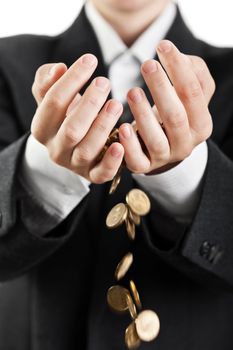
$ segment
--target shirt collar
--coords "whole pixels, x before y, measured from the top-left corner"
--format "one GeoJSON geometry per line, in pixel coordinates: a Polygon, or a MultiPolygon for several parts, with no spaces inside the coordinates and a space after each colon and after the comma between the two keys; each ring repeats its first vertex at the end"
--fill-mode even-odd
{"type": "Polygon", "coordinates": [[[85,5],[85,9],[87,17],[93,28],[97,37],[103,56],[104,60],[107,65],[111,63],[115,58],[122,54],[127,52],[134,56],[142,63],[146,60],[155,57],[155,50],[159,42],[163,39],[170,28],[175,18],[177,9],[174,3],[170,2],[162,13],[137,39],[129,49],[118,35],[118,34],[103,17],[94,6],[91,1],[87,1],[85,5]]]}

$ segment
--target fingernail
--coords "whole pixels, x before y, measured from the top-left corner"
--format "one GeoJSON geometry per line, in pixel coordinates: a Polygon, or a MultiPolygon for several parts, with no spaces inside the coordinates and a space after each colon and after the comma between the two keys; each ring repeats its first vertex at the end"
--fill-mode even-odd
{"type": "Polygon", "coordinates": [[[127,125],[122,126],[120,130],[122,135],[125,139],[129,139],[131,136],[131,131],[130,126],[126,124],[127,125]]]}
{"type": "Polygon", "coordinates": [[[166,40],[161,42],[160,43],[158,47],[158,50],[163,53],[167,53],[171,50],[172,46],[171,42],[166,40]]]}
{"type": "Polygon", "coordinates": [[[142,68],[145,73],[151,73],[157,71],[158,67],[157,62],[152,60],[150,60],[143,64],[142,68]]]}
{"type": "Polygon", "coordinates": [[[108,105],[106,110],[109,114],[116,115],[121,111],[122,107],[123,106],[119,103],[111,101],[108,105]]]}
{"type": "Polygon", "coordinates": [[[91,54],[85,54],[82,58],[82,63],[90,67],[91,67],[95,64],[97,60],[95,56],[91,54]]]}
{"type": "Polygon", "coordinates": [[[114,157],[119,158],[120,157],[122,153],[120,149],[116,147],[113,147],[111,150],[111,155],[114,157]]]}
{"type": "Polygon", "coordinates": [[[133,101],[131,102],[138,103],[142,101],[142,91],[139,89],[135,89],[137,90],[131,90],[129,96],[129,98],[133,101]]]}
{"type": "Polygon", "coordinates": [[[99,77],[95,79],[95,85],[100,89],[103,91],[107,91],[106,90],[109,86],[109,80],[107,78],[103,77],[99,77]]]}

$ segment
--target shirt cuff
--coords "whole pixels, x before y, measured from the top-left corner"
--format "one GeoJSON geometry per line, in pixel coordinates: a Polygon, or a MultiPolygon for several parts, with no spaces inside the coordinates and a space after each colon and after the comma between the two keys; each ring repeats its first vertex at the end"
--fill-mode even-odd
{"type": "Polygon", "coordinates": [[[86,196],[90,190],[89,188],[90,182],[84,178],[65,168],[54,163],[50,158],[46,147],[40,143],[31,134],[27,141],[22,164],[19,175],[20,180],[23,185],[44,208],[49,214],[57,218],[61,221],[66,218],[69,214],[82,200],[86,196]]]}
{"type": "Polygon", "coordinates": [[[197,145],[189,157],[184,160],[175,167],[163,173],[155,175],[134,174],[132,175],[136,182],[152,195],[152,197],[166,210],[168,214],[174,217],[177,221],[185,223],[191,223],[194,214],[200,198],[201,192],[201,182],[206,168],[208,157],[208,150],[206,142],[197,145]]]}

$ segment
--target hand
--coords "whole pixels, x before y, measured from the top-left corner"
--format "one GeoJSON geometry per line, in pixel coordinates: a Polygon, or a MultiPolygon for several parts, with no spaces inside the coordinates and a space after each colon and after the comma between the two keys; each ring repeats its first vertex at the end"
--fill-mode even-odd
{"type": "Polygon", "coordinates": [[[135,173],[155,174],[166,170],[176,165],[190,155],[193,149],[199,144],[207,139],[212,134],[212,120],[208,108],[208,104],[215,90],[215,84],[204,61],[200,58],[191,56],[187,56],[183,54],[169,41],[162,41],[158,48],[158,55],[164,69],[158,61],[150,60],[144,62],[141,68],[141,72],[153,98],[157,111],[157,119],[142,89],[138,88],[134,88],[130,90],[127,97],[129,106],[136,121],[139,134],[143,141],[145,148],[141,145],[138,138],[130,125],[126,123],[121,126],[119,134],[121,143],[124,147],[125,153],[125,160],[128,168],[135,173]],[[159,120],[163,123],[162,127],[159,120]]]}
{"type": "Polygon", "coordinates": [[[38,141],[47,147],[51,159],[57,164],[67,168],[89,180],[94,183],[101,183],[112,180],[116,173],[122,161],[124,154],[124,150],[121,144],[116,142],[111,145],[100,162],[97,161],[98,156],[103,148],[110,133],[123,111],[123,107],[121,103],[113,99],[106,102],[107,97],[110,91],[110,83],[108,79],[103,77],[94,78],[82,96],[78,93],[84,84],[89,80],[95,70],[97,65],[97,61],[96,57],[90,54],[86,54],[78,59],[69,69],[62,63],[54,64],[47,64],[40,67],[37,72],[35,78],[32,88],[32,92],[37,102],[38,107],[32,122],[31,128],[31,132],[38,141]]]}

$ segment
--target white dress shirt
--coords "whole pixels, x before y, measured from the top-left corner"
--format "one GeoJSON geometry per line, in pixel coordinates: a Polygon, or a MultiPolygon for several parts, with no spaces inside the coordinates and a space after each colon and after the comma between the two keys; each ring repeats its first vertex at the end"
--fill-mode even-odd
{"type": "MultiPolygon", "coordinates": [[[[109,67],[109,76],[112,86],[112,96],[122,102],[126,101],[127,91],[134,86],[141,85],[142,81],[140,74],[140,65],[146,60],[154,57],[156,47],[160,40],[164,38],[174,20],[176,13],[176,8],[173,3],[169,3],[163,12],[134,43],[131,47],[127,48],[119,36],[110,25],[99,13],[89,0],[85,5],[85,9],[87,17],[95,31],[105,62],[109,67]]],[[[28,139],[20,175],[21,183],[41,204],[48,213],[57,219],[57,224],[66,218],[71,211],[75,208],[88,193],[90,182],[69,170],[54,163],[49,157],[46,147],[42,145],[31,135],[28,139]]],[[[159,202],[164,209],[177,220],[184,222],[190,222],[197,205],[200,195],[200,186],[206,166],[208,155],[207,146],[205,142],[195,148],[191,155],[177,166],[164,173],[158,175],[146,176],[142,174],[133,174],[134,179],[159,202]]]]}

